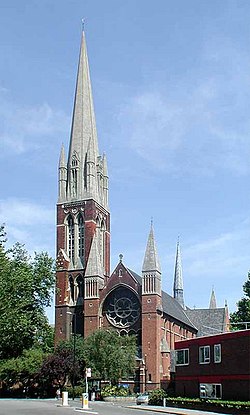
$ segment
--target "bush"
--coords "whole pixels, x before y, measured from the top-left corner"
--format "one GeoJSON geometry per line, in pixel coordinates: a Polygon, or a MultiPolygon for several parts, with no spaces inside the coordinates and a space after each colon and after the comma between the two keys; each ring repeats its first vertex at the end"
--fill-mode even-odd
{"type": "Polygon", "coordinates": [[[149,405],[155,405],[159,406],[163,405],[163,399],[168,397],[167,392],[162,389],[156,389],[151,392],[150,391],[149,398],[149,405]]]}
{"type": "Polygon", "coordinates": [[[129,389],[130,388],[125,388],[122,386],[117,386],[107,385],[102,389],[101,393],[102,397],[112,396],[116,396],[123,397],[128,396],[130,392],[129,389]]]}
{"type": "MultiPolygon", "coordinates": [[[[86,389],[81,386],[76,386],[74,387],[75,397],[76,397],[80,398],[85,391],[85,390],[86,389]]],[[[68,392],[68,396],[71,398],[73,395],[73,390],[72,386],[67,386],[63,388],[63,391],[67,391],[68,392]]]]}
{"type": "Polygon", "coordinates": [[[167,398],[167,402],[170,404],[176,404],[184,406],[197,405],[201,404],[202,405],[206,406],[212,405],[219,408],[225,408],[246,409],[250,409],[250,403],[249,401],[243,402],[245,401],[232,401],[218,400],[199,398],[198,398],[176,397],[174,398],[167,398]]]}

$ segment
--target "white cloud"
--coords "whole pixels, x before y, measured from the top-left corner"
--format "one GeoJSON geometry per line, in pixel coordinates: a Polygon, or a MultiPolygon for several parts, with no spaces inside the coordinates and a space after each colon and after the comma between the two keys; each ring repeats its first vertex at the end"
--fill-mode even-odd
{"type": "Polygon", "coordinates": [[[30,151],[44,147],[45,143],[44,137],[46,137],[46,146],[48,146],[48,138],[59,133],[65,133],[70,125],[69,118],[63,111],[52,108],[49,104],[45,103],[35,107],[19,107],[15,104],[7,100],[2,97],[0,101],[0,139],[2,156],[10,151],[18,154],[30,151]]]}
{"type": "Polygon", "coordinates": [[[123,128],[129,146],[141,157],[145,159],[155,167],[180,173],[191,173],[214,174],[223,169],[237,175],[249,174],[250,169],[249,159],[250,153],[250,123],[247,109],[250,104],[250,60],[244,51],[239,50],[233,45],[225,45],[222,38],[220,45],[212,42],[205,44],[203,53],[200,57],[200,64],[203,69],[196,69],[192,74],[188,73],[173,84],[166,80],[157,85],[149,85],[142,91],[138,92],[127,100],[120,112],[119,120],[123,128]]]}
{"type": "Polygon", "coordinates": [[[249,267],[250,233],[249,228],[246,224],[250,220],[245,220],[238,224],[237,228],[230,232],[226,232],[208,240],[193,244],[186,248],[185,247],[184,253],[185,259],[188,264],[189,265],[185,267],[187,272],[192,273],[192,277],[201,277],[214,276],[214,278],[219,275],[232,275],[244,267],[249,267]]]}
{"type": "Polygon", "coordinates": [[[0,200],[0,223],[5,223],[6,227],[8,242],[8,246],[10,246],[17,241],[25,245],[29,252],[48,250],[52,256],[53,255],[54,249],[54,237],[55,215],[54,209],[39,205],[33,202],[26,200],[11,198],[13,199],[0,200]]]}

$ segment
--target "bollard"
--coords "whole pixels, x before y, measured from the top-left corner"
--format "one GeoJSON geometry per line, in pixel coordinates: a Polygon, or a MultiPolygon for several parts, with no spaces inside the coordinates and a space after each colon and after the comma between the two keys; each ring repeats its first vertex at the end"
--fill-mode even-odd
{"type": "Polygon", "coordinates": [[[68,406],[68,392],[64,391],[66,392],[62,392],[62,406],[68,406]]]}
{"type": "Polygon", "coordinates": [[[82,408],[84,409],[88,409],[88,393],[83,393],[82,396],[82,408]]]}
{"type": "Polygon", "coordinates": [[[163,398],[163,407],[166,407],[166,398],[163,398]]]}

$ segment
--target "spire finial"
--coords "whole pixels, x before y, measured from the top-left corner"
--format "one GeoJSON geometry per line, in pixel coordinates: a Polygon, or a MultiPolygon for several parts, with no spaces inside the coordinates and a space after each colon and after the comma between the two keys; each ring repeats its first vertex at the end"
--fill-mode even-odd
{"type": "Polygon", "coordinates": [[[177,239],[176,258],[175,262],[174,279],[174,287],[173,285],[174,298],[178,301],[180,305],[184,308],[183,287],[182,265],[181,260],[181,255],[179,241],[179,236],[180,238],[179,234],[177,239]]]}
{"type": "Polygon", "coordinates": [[[151,216],[151,229],[153,226],[153,216],[151,216]]]}
{"type": "Polygon", "coordinates": [[[214,286],[212,286],[212,290],[210,300],[209,308],[211,309],[215,309],[217,308],[216,299],[215,295],[214,286]]]}
{"type": "Polygon", "coordinates": [[[81,20],[82,28],[82,32],[86,31],[85,30],[85,26],[86,18],[82,18],[81,20]]]}
{"type": "Polygon", "coordinates": [[[123,260],[123,254],[119,254],[119,259],[121,264],[123,260]]]}

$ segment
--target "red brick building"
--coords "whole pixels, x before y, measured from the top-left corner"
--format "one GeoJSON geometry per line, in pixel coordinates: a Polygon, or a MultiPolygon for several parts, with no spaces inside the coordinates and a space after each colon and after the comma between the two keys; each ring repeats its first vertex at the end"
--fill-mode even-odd
{"type": "Polygon", "coordinates": [[[229,400],[250,400],[250,330],[245,330],[197,338],[191,340],[177,341],[175,344],[176,356],[175,378],[176,392],[177,396],[199,397],[229,400]]]}
{"type": "MultiPolygon", "coordinates": [[[[59,164],[59,195],[57,208],[57,286],[55,307],[56,317],[55,321],[56,341],[69,338],[72,331],[72,322],[74,317],[75,331],[85,337],[101,327],[113,327],[122,335],[136,334],[138,342],[138,368],[136,377],[137,389],[159,387],[161,383],[170,381],[170,354],[176,340],[191,338],[196,335],[198,330],[185,310],[183,294],[183,285],[179,242],[177,248],[173,298],[162,290],[161,271],[152,225],[149,235],[143,263],[141,276],[127,268],[120,257],[120,261],[110,276],[110,214],[108,204],[108,173],[106,157],[99,154],[85,37],[83,32],[79,61],[69,151],[66,163],[64,148],[62,147],[59,164]]],[[[213,329],[221,331],[226,329],[225,308],[216,310],[220,325],[213,329]]],[[[210,317],[209,328],[214,327],[210,317]]],[[[196,315],[199,310],[190,310],[196,315]]]]}

